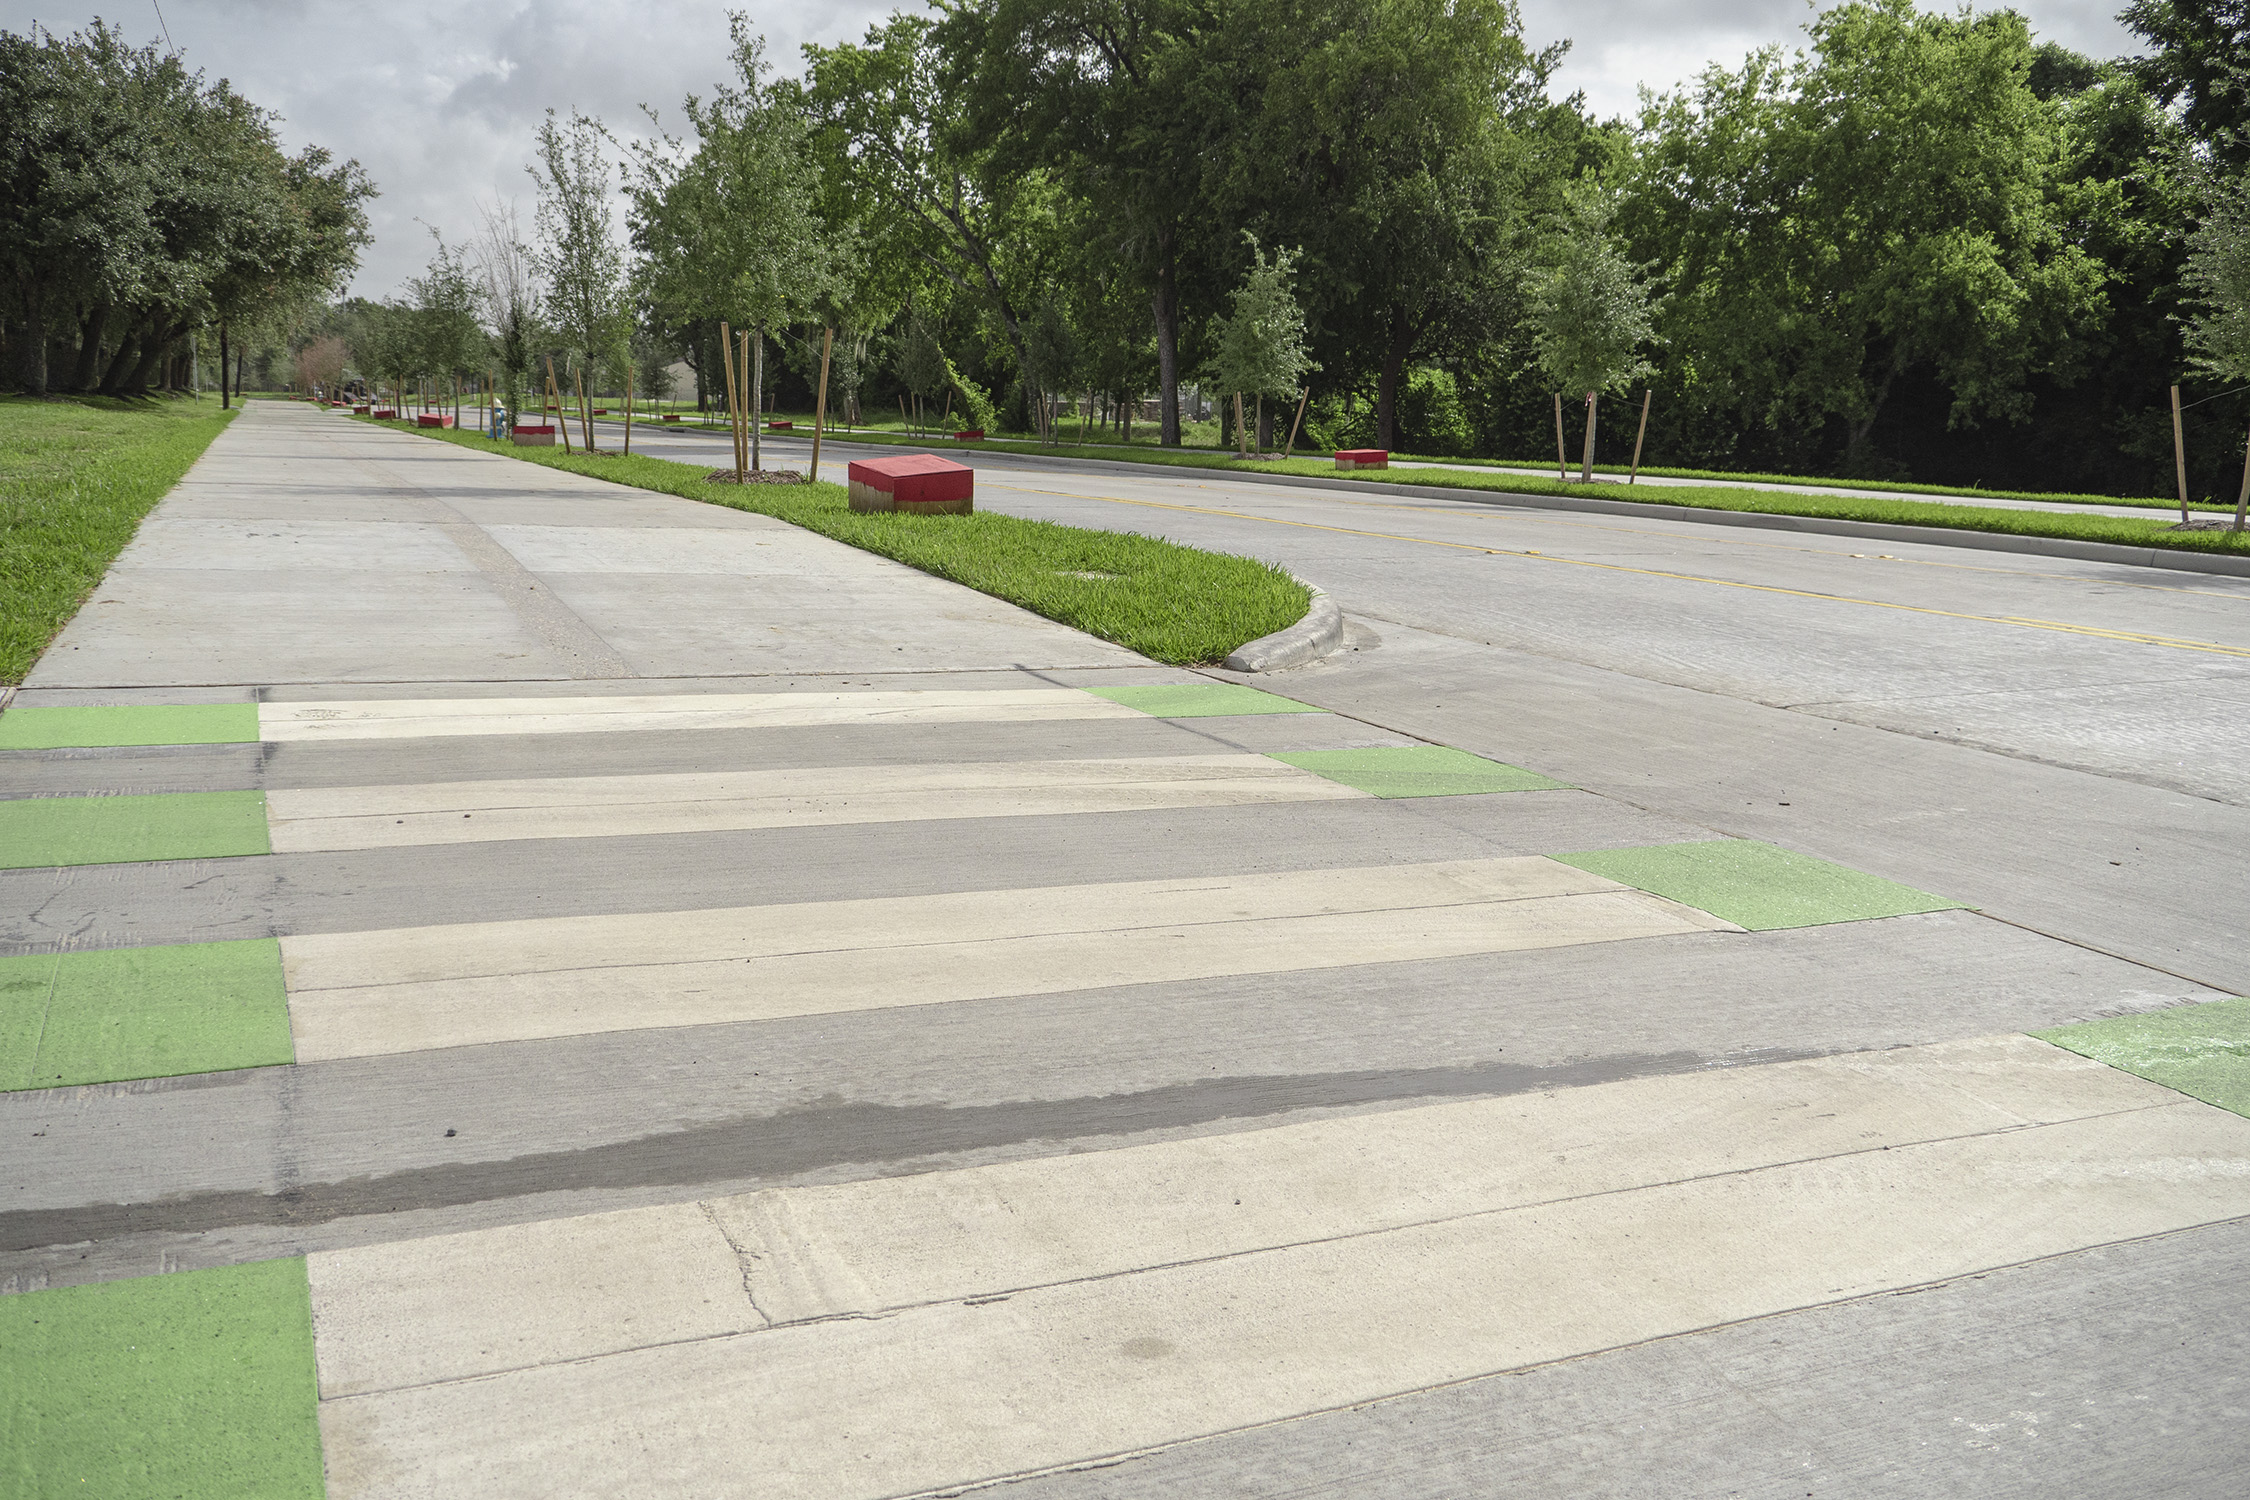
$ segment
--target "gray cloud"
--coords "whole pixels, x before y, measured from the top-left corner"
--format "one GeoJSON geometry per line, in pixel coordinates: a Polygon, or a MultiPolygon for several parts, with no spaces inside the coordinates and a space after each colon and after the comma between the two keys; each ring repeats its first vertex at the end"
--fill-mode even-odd
{"type": "MultiPolygon", "coordinates": [[[[676,121],[682,95],[710,90],[727,63],[724,6],[675,0],[536,0],[466,5],[456,0],[397,0],[347,5],[327,0],[165,0],[163,18],[189,62],[282,114],[289,144],[317,143],[361,161],[384,191],[371,210],[375,237],[352,289],[363,295],[386,296],[427,262],[427,223],[459,242],[474,232],[478,199],[518,197],[528,225],[531,190],[523,168],[545,109],[600,116],[623,135],[645,133],[644,103],[676,121]]],[[[1535,42],[1573,39],[1557,86],[1582,92],[1599,116],[1630,112],[1639,86],[1673,88],[1712,62],[1732,64],[1757,45],[1797,43],[1813,8],[1803,0],[1522,0],[1527,32],[1535,42]]],[[[890,0],[811,0],[763,22],[772,62],[794,71],[802,42],[853,38],[894,7],[890,0]]],[[[2121,54],[2131,41],[2112,16],[2122,0],[2017,0],[2041,34],[2095,55],[2121,54]]],[[[34,22],[67,33],[103,13],[136,41],[160,41],[156,8],[146,0],[111,0],[103,5],[0,0],[0,26],[20,33],[34,22]]]]}

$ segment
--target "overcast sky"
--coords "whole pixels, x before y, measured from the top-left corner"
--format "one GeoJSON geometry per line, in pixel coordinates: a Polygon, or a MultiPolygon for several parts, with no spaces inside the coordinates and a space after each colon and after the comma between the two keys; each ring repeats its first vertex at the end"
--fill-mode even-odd
{"type": "MultiPolygon", "coordinates": [[[[73,31],[101,13],[137,42],[170,40],[190,63],[281,114],[288,144],[318,143],[363,162],[383,192],[372,208],[374,238],[352,290],[376,298],[392,293],[429,258],[428,222],[458,243],[472,236],[478,200],[517,197],[528,229],[532,191],[523,169],[542,111],[577,108],[621,127],[638,127],[645,102],[677,122],[680,97],[707,91],[726,65],[725,5],[667,0],[387,0],[345,5],[329,0],[108,0],[97,6],[54,0],[0,0],[0,28],[21,33],[34,21],[58,32],[73,31]]],[[[1643,83],[1661,92],[1716,61],[1732,64],[1759,44],[1798,42],[1811,5],[1794,0],[1521,0],[1531,41],[1573,40],[1557,88],[1583,90],[1597,115],[1628,111],[1643,83]]],[[[771,59],[785,72],[797,69],[800,43],[853,39],[896,5],[889,0],[804,0],[781,11],[745,6],[763,24],[771,59]]],[[[2128,52],[2132,38],[2112,18],[2124,0],[2019,0],[2040,34],[2101,57],[2128,52]]]]}

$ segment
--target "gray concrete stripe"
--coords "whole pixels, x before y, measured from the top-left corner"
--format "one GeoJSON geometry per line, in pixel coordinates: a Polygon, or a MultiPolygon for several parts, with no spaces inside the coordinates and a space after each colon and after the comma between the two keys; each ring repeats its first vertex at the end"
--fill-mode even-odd
{"type": "Polygon", "coordinates": [[[1016,689],[670,694],[463,698],[329,700],[316,704],[267,702],[260,707],[259,727],[262,740],[323,742],[356,739],[421,739],[459,735],[600,733],[848,725],[1125,719],[1137,715],[1133,709],[1069,688],[1029,687],[1016,689]]]}
{"type": "Polygon", "coordinates": [[[816,767],[752,772],[655,774],[646,776],[503,780],[273,791],[266,798],[267,819],[275,852],[304,852],[536,839],[596,838],[668,833],[1098,813],[1163,808],[1356,800],[1367,794],[1263,756],[1207,754],[1159,758],[992,762],[888,767],[816,767]]]}
{"type": "Polygon", "coordinates": [[[1959,912],[1785,933],[1718,935],[1329,971],[1315,988],[1286,975],[1251,976],[845,1015],[532,1042],[0,1097],[0,1126],[15,1141],[13,1212],[0,1211],[0,1274],[74,1279],[143,1273],[160,1255],[205,1264],[771,1185],[846,1180],[1207,1132],[1407,1101],[1548,1091],[1610,1080],[2043,1026],[2108,1010],[2127,992],[2149,1006],[2210,997],[2208,993],[1959,912]]]}
{"type": "Polygon", "coordinates": [[[259,788],[261,782],[260,747],[252,743],[0,752],[0,798],[66,795],[122,795],[259,788]]]}
{"type": "Polygon", "coordinates": [[[1537,858],[1197,880],[1050,888],[617,918],[394,931],[283,940],[296,1057],[309,1061],[541,1038],[905,1007],[1247,973],[1299,973],[1367,964],[1669,937],[1727,927],[1720,919],[1606,882],[1568,879],[1555,862],[1537,858]]]}
{"type": "Polygon", "coordinates": [[[962,761],[1157,756],[1231,749],[1254,753],[1414,744],[1419,742],[1333,715],[1316,713],[1168,721],[1136,715],[1132,718],[1019,724],[945,724],[677,730],[660,733],[465,736],[430,739],[0,752],[0,797],[348,786],[520,778],[526,765],[554,777],[624,775],[845,765],[887,766],[962,761]]]}
{"type": "Polygon", "coordinates": [[[624,913],[1181,875],[1224,875],[1394,861],[1403,852],[1432,860],[1704,840],[1712,832],[1572,790],[1493,797],[1346,801],[993,819],[513,842],[273,855],[254,861],[213,861],[0,871],[0,953],[516,919],[556,915],[624,913]]]}

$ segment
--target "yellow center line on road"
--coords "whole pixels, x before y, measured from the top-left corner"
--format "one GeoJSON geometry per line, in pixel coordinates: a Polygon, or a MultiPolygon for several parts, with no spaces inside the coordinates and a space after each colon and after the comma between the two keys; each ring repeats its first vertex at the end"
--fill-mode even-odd
{"type": "Polygon", "coordinates": [[[1492,556],[1517,557],[1640,576],[1699,583],[1783,596],[1850,604],[1944,618],[2074,634],[2117,641],[2250,659],[2250,648],[2016,616],[1993,616],[1727,579],[1559,556],[1532,549],[1509,549],[1266,516],[1200,506],[1001,485],[994,488],[1163,509],[1458,550],[1492,556]]]}

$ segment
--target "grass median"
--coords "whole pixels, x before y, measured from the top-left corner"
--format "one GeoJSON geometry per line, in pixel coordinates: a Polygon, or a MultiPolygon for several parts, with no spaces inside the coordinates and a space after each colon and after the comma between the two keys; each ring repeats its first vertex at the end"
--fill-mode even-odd
{"type": "Polygon", "coordinates": [[[1182,665],[1217,663],[1242,644],[1296,623],[1310,606],[1307,588],[1279,567],[1236,556],[1207,552],[1146,535],[1093,530],[988,512],[956,517],[852,513],[841,484],[732,484],[707,481],[708,467],[637,455],[567,453],[559,448],[521,448],[473,433],[385,422],[376,424],[599,479],[770,516],[969,587],[1159,661],[1182,665]]]}
{"type": "Polygon", "coordinates": [[[214,400],[86,398],[0,398],[0,684],[19,684],[49,643],[84,603],[149,511],[200,456],[231,417],[214,400]]]}
{"type": "MultiPolygon", "coordinates": [[[[862,430],[832,435],[835,441],[946,449],[978,449],[1068,459],[1114,461],[1156,466],[1315,477],[1361,483],[1404,484],[1483,493],[1603,498],[1659,506],[1840,519],[2012,535],[2073,539],[2178,551],[2250,556],[2250,533],[2171,530],[2177,502],[2145,502],[2104,496],[1985,491],[1991,497],[2076,505],[2132,505],[2150,510],[2148,518],[2022,510],[1946,502],[1942,491],[1921,500],[1910,487],[1873,485],[1901,490],[1899,498],[1758,490],[1724,483],[1690,488],[1633,486],[1622,481],[1581,483],[1487,469],[1417,468],[1351,476],[1338,471],[1329,456],[1245,461],[1212,449],[1153,449],[1095,444],[1054,446],[1006,439],[961,443],[862,430]]],[[[1766,481],[1760,476],[1717,476],[1644,468],[1644,474],[1766,481]]],[[[2197,503],[2193,510],[2231,517],[2232,507],[2197,503]]],[[[1850,481],[1773,480],[1790,483],[1855,483],[1850,481]]],[[[1434,460],[1446,463],[1484,463],[1480,460],[1434,460]]]]}

